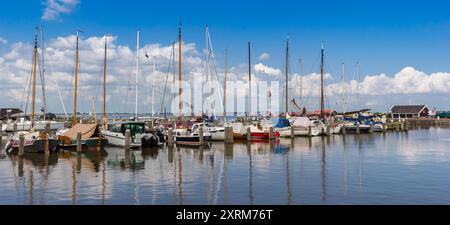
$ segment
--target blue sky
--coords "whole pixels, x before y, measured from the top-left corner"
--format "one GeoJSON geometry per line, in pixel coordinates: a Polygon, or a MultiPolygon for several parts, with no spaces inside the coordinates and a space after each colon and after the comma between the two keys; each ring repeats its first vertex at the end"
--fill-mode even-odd
{"type": "MultiPolygon", "coordinates": [[[[140,28],[142,43],[158,43],[162,45],[168,45],[175,40],[179,21],[183,23],[184,41],[188,43],[195,43],[200,51],[204,45],[204,25],[209,25],[217,58],[222,63],[224,49],[229,48],[231,65],[246,63],[248,41],[252,41],[253,61],[262,53],[269,53],[270,59],[263,61],[265,65],[283,70],[285,37],[289,33],[291,40],[290,60],[294,62],[301,56],[305,62],[303,72],[307,74],[318,72],[318,60],[321,42],[325,42],[326,54],[326,70],[330,73],[339,73],[342,61],[349,65],[349,76],[353,77],[353,67],[356,62],[361,63],[361,76],[385,74],[390,78],[406,67],[412,67],[426,74],[450,71],[450,1],[387,1],[383,0],[373,1],[236,1],[140,1],[134,0],[122,1],[52,0],[58,2],[78,2],[74,7],[49,19],[43,19],[49,1],[38,0],[34,1],[3,1],[0,10],[0,37],[6,40],[8,44],[0,45],[0,54],[5,54],[12,49],[10,45],[17,42],[31,42],[35,26],[41,25],[45,27],[47,39],[72,35],[77,27],[82,29],[84,38],[112,34],[118,37],[114,44],[134,47],[136,29],[140,28]]],[[[443,104],[450,109],[449,103],[437,99],[432,101],[434,105],[443,104]]],[[[297,72],[297,65],[293,62],[290,67],[292,72],[297,72]]],[[[387,105],[379,105],[380,110],[387,105]]]]}
{"type": "Polygon", "coordinates": [[[246,41],[252,41],[255,55],[262,52],[271,53],[271,66],[282,66],[284,39],[289,32],[292,40],[292,58],[303,57],[305,62],[305,70],[315,70],[313,61],[317,58],[321,41],[325,42],[330,70],[339,70],[340,62],[353,63],[358,61],[362,64],[361,71],[368,73],[394,73],[405,66],[413,66],[427,72],[450,71],[450,3],[446,1],[314,1],[223,1],[219,3],[210,1],[108,1],[104,0],[92,1],[82,1],[71,14],[63,15],[56,21],[44,21],[41,18],[45,7],[42,1],[4,1],[0,10],[0,33],[10,41],[29,41],[36,25],[44,24],[48,37],[73,34],[76,27],[82,28],[87,36],[111,33],[119,36],[119,43],[134,45],[136,27],[141,29],[143,42],[169,43],[176,38],[177,23],[181,20],[184,27],[184,39],[188,42],[194,42],[202,46],[204,36],[203,31],[205,24],[209,24],[218,56],[227,46],[230,50],[230,60],[236,62],[245,61],[246,53],[246,41]]]}

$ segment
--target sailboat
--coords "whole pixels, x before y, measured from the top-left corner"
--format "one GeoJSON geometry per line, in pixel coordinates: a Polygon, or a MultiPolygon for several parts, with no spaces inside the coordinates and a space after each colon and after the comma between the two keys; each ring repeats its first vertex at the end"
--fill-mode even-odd
{"type": "MultiPolygon", "coordinates": [[[[45,51],[43,35],[43,28],[37,28],[40,34],[40,41],[41,57],[40,64],[38,58],[36,62],[40,65],[39,69],[40,73],[40,78],[42,90],[42,99],[43,105],[41,113],[35,113],[35,116],[37,116],[41,119],[34,121],[34,129],[37,131],[44,131],[47,127],[48,123],[48,128],[52,131],[64,128],[64,122],[53,121],[46,118],[47,114],[46,100],[45,89],[45,71],[46,73],[45,64],[45,51]]],[[[23,114],[19,114],[15,122],[10,121],[2,127],[2,131],[10,132],[19,131],[27,131],[31,129],[31,122],[28,115],[25,113],[21,113],[23,114]]]]}
{"type": "MultiPolygon", "coordinates": [[[[320,114],[318,119],[313,119],[312,122],[317,126],[319,126],[320,130],[320,134],[327,134],[327,122],[330,126],[330,133],[333,134],[339,134],[342,127],[342,124],[335,124],[330,122],[332,121],[327,121],[327,116],[325,112],[324,91],[324,46],[322,42],[321,54],[320,77],[321,84],[320,93],[320,114]]],[[[330,116],[329,114],[328,117],[330,116]]]]}
{"type": "MultiPolygon", "coordinates": [[[[270,139],[270,128],[266,126],[264,126],[259,122],[255,123],[257,124],[251,124],[246,126],[246,128],[250,128],[250,132],[251,140],[258,139],[270,139]]],[[[249,96],[248,94],[249,102],[248,108],[250,112],[249,114],[251,118],[252,115],[251,108],[252,105],[251,102],[251,73],[251,45],[249,41],[248,43],[248,57],[249,87],[249,96]]],[[[272,138],[277,138],[281,135],[280,134],[279,132],[275,130],[272,138]]]]}
{"type": "Polygon", "coordinates": [[[280,137],[290,137],[291,135],[291,125],[289,120],[288,119],[289,116],[288,113],[289,86],[288,84],[289,82],[289,36],[288,36],[286,41],[285,70],[285,109],[284,116],[279,115],[281,116],[278,118],[272,119],[271,124],[274,128],[274,130],[280,133],[280,137]]]}
{"type": "MultiPolygon", "coordinates": [[[[72,122],[72,128],[58,132],[58,139],[60,142],[60,147],[65,148],[69,147],[72,148],[76,146],[77,142],[77,137],[78,133],[82,133],[81,134],[82,147],[89,148],[103,148],[107,145],[108,141],[102,134],[96,120],[93,124],[78,124],[76,115],[77,109],[77,99],[78,77],[79,51],[79,35],[77,30],[76,42],[75,63],[74,95],[74,106],[72,122]]],[[[105,46],[105,52],[106,50],[106,44],[105,46]]],[[[95,112],[95,107],[93,107],[93,108],[95,112]]]]}
{"type": "Polygon", "coordinates": [[[57,150],[58,145],[58,141],[55,139],[50,137],[50,134],[46,132],[40,132],[35,130],[35,109],[36,87],[36,78],[37,56],[38,49],[37,36],[36,32],[34,43],[33,63],[32,76],[32,82],[31,86],[32,90],[32,97],[31,122],[30,131],[22,131],[18,132],[10,138],[5,147],[5,150],[9,153],[19,150],[20,141],[19,139],[22,134],[25,138],[24,143],[24,152],[33,153],[42,153],[46,152],[47,146],[49,152],[53,152],[57,150]]]}
{"type": "MultiPolygon", "coordinates": [[[[194,129],[201,127],[196,124],[190,129],[179,128],[174,130],[174,142],[178,145],[184,145],[197,146],[207,144],[209,143],[211,135],[207,132],[203,132],[203,137],[204,143],[200,142],[200,138],[199,134],[198,129],[194,129]]],[[[181,119],[183,115],[182,112],[183,103],[182,100],[182,62],[182,28],[180,23],[178,33],[178,70],[179,92],[179,118],[181,119]]]]}
{"type": "MultiPolygon", "coordinates": [[[[357,63],[355,68],[356,82],[356,106],[358,111],[355,112],[356,116],[356,118],[345,117],[351,113],[343,113],[344,117],[344,121],[345,125],[346,133],[357,133],[358,128],[360,133],[369,133],[370,129],[370,125],[368,124],[363,123],[363,119],[365,122],[366,118],[365,117],[361,115],[361,111],[359,111],[359,84],[360,80],[359,71],[359,63],[357,63]]],[[[376,128],[379,128],[378,124],[376,128]]]]}
{"type": "MultiPolygon", "coordinates": [[[[225,139],[225,128],[223,127],[216,127],[209,123],[205,123],[203,120],[203,123],[198,123],[193,125],[191,129],[193,131],[194,135],[198,133],[198,129],[199,127],[203,127],[207,133],[211,134],[211,140],[216,141],[224,141],[225,139]]],[[[205,30],[206,48],[206,58],[205,62],[206,66],[205,71],[207,81],[208,79],[208,73],[211,81],[213,79],[212,74],[209,67],[212,64],[215,66],[214,55],[208,27],[207,26],[205,30]],[[212,59],[212,63],[209,62],[212,59]]],[[[216,79],[217,89],[219,93],[219,97],[221,97],[220,94],[220,88],[218,79],[216,79]]],[[[213,113],[213,117],[215,118],[215,113],[213,113]]],[[[225,90],[226,88],[226,82],[224,88],[225,90]]],[[[225,83],[226,81],[226,76],[225,78],[225,83]]],[[[224,113],[225,114],[225,110],[224,113]]],[[[225,119],[225,115],[224,116],[225,119]]]]}
{"type": "Polygon", "coordinates": [[[155,134],[147,132],[145,126],[145,122],[138,121],[138,98],[139,64],[139,46],[140,48],[139,40],[140,36],[140,32],[138,29],[137,34],[136,57],[136,85],[135,108],[135,113],[134,120],[130,121],[110,123],[107,123],[106,112],[106,87],[105,89],[106,81],[106,74],[107,40],[105,37],[105,55],[104,66],[103,89],[103,105],[102,124],[103,128],[102,135],[107,138],[109,145],[124,147],[125,145],[125,136],[126,130],[130,130],[131,138],[131,147],[155,147],[161,144],[160,138],[155,134]]]}

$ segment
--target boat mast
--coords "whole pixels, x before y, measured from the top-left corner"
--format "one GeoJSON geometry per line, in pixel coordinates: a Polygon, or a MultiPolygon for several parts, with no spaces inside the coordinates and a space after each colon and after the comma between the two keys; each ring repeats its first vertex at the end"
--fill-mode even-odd
{"type": "Polygon", "coordinates": [[[103,97],[102,116],[102,125],[103,129],[106,129],[107,122],[106,107],[106,77],[107,59],[107,37],[109,36],[105,36],[104,45],[104,61],[103,85],[103,97]]]}
{"type": "Polygon", "coordinates": [[[320,108],[320,113],[322,120],[324,117],[324,49],[323,44],[322,42],[321,55],[321,69],[320,67],[321,73],[321,91],[320,108]]]}
{"type": "Polygon", "coordinates": [[[43,27],[41,24],[40,31],[41,31],[40,34],[41,50],[42,68],[41,84],[42,88],[43,102],[44,113],[43,116],[44,122],[46,119],[46,111],[47,113],[46,103],[45,84],[45,55],[44,38],[44,32],[43,27]]]}
{"type": "Polygon", "coordinates": [[[139,77],[139,45],[140,47],[139,40],[140,36],[140,32],[138,29],[137,34],[136,51],[136,87],[135,104],[135,120],[139,119],[138,118],[138,95],[139,83],[138,85],[139,77]]]}
{"type": "Polygon", "coordinates": [[[286,55],[285,74],[285,80],[286,78],[285,86],[286,84],[285,90],[286,88],[285,95],[285,118],[287,118],[288,114],[288,82],[288,78],[289,70],[288,72],[289,54],[289,35],[287,36],[286,45],[286,55]]]}
{"type": "Polygon", "coordinates": [[[251,109],[251,78],[251,44],[252,43],[248,42],[248,67],[249,83],[248,81],[249,89],[249,93],[248,97],[249,99],[249,103],[248,107],[250,119],[252,114],[251,109]]]}
{"type": "Polygon", "coordinates": [[[226,93],[227,85],[227,74],[228,58],[228,49],[226,49],[225,52],[225,63],[224,80],[224,100],[223,105],[224,113],[223,118],[225,123],[226,120],[226,103],[227,97],[226,93]]]}
{"type": "Polygon", "coordinates": [[[180,120],[182,117],[182,79],[182,39],[181,22],[179,25],[178,45],[179,43],[179,55],[178,53],[179,59],[179,63],[178,67],[179,79],[179,114],[180,120]]]}
{"type": "Polygon", "coordinates": [[[359,110],[359,84],[360,80],[359,73],[359,62],[357,62],[356,67],[357,84],[356,87],[356,103],[357,109],[355,110],[359,110]]]}
{"type": "Polygon", "coordinates": [[[154,118],[154,102],[155,90],[155,86],[154,82],[156,74],[156,56],[154,56],[153,59],[154,59],[153,66],[152,83],[152,121],[154,118]]]}
{"type": "Polygon", "coordinates": [[[300,66],[299,71],[300,87],[300,91],[299,96],[300,94],[299,98],[300,96],[300,104],[303,104],[302,100],[303,96],[302,91],[303,91],[302,84],[302,73],[303,63],[302,58],[299,58],[299,68],[300,66]]]}
{"type": "Polygon", "coordinates": [[[345,63],[342,63],[342,71],[341,80],[342,84],[341,87],[342,109],[343,115],[345,118],[345,97],[344,93],[345,77],[345,63]]]}
{"type": "Polygon", "coordinates": [[[206,24],[205,29],[205,52],[206,50],[205,59],[205,67],[207,68],[205,68],[206,81],[208,81],[209,73],[210,72],[209,69],[209,56],[210,50],[209,52],[208,37],[208,27],[206,24]]]}
{"type": "Polygon", "coordinates": [[[32,84],[32,101],[31,120],[31,130],[33,133],[34,129],[35,113],[35,97],[36,87],[35,89],[36,83],[36,77],[37,51],[37,33],[36,31],[34,43],[33,63],[32,84]]]}
{"type": "Polygon", "coordinates": [[[75,62],[75,69],[74,88],[74,102],[73,115],[72,126],[76,125],[77,123],[77,119],[76,115],[77,111],[77,89],[78,77],[78,73],[79,47],[79,30],[77,30],[76,37],[76,43],[75,62]]]}

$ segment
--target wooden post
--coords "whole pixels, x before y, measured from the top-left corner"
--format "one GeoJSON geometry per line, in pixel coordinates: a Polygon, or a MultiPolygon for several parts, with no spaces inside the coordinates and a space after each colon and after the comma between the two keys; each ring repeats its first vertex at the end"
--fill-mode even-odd
{"type": "Polygon", "coordinates": [[[405,121],[405,128],[404,126],[405,131],[408,131],[409,129],[409,122],[407,121],[405,121]]]}
{"type": "Polygon", "coordinates": [[[15,135],[17,131],[17,122],[14,122],[13,125],[13,135],[15,135]]]}
{"type": "Polygon", "coordinates": [[[308,137],[312,137],[312,127],[310,124],[308,127],[308,137]]]}
{"type": "Polygon", "coordinates": [[[24,148],[25,138],[23,133],[19,135],[19,151],[18,153],[19,157],[22,157],[24,153],[24,148]]]}
{"type": "Polygon", "coordinates": [[[400,129],[399,125],[399,122],[396,122],[395,125],[395,129],[398,133],[400,129]]]}
{"type": "Polygon", "coordinates": [[[329,136],[331,135],[331,128],[329,124],[327,124],[326,127],[326,135],[329,136]]]}
{"type": "Polygon", "coordinates": [[[77,143],[77,151],[78,153],[82,151],[82,136],[81,132],[78,132],[77,135],[77,141],[76,139],[77,143]]]}
{"type": "Polygon", "coordinates": [[[204,132],[203,127],[199,127],[199,133],[198,131],[200,145],[203,145],[204,143],[204,132]]]}
{"type": "Polygon", "coordinates": [[[290,127],[291,131],[291,138],[294,138],[295,136],[295,128],[292,126],[290,127]]]}
{"type": "Polygon", "coordinates": [[[131,133],[129,129],[127,129],[125,133],[125,150],[129,150],[131,146],[131,133]]]}
{"type": "Polygon", "coordinates": [[[374,133],[373,132],[373,126],[374,125],[370,124],[369,131],[370,134],[374,133]]]}
{"type": "Polygon", "coordinates": [[[342,135],[346,135],[346,126],[347,125],[343,124],[341,130],[342,135]]]}
{"type": "Polygon", "coordinates": [[[3,124],[1,122],[0,125],[0,153],[3,148],[3,144],[2,143],[3,137],[2,128],[3,124]]]}
{"type": "Polygon", "coordinates": [[[356,133],[359,134],[360,134],[360,124],[358,123],[356,127],[356,133]]]}
{"type": "Polygon", "coordinates": [[[46,155],[50,154],[49,153],[49,135],[47,132],[45,135],[45,143],[44,150],[46,155]]]}
{"type": "Polygon", "coordinates": [[[169,128],[168,131],[168,138],[167,142],[169,146],[173,146],[174,144],[173,128],[169,128]]]}
{"type": "Polygon", "coordinates": [[[387,130],[387,126],[388,125],[384,124],[383,123],[382,128],[383,133],[385,133],[387,130]]]}
{"type": "Polygon", "coordinates": [[[251,131],[250,127],[247,127],[247,130],[246,135],[247,141],[251,141],[252,139],[251,135],[251,131]]]}
{"type": "Polygon", "coordinates": [[[269,129],[269,139],[274,139],[274,129],[275,128],[271,127],[269,129]]]}
{"type": "Polygon", "coordinates": [[[225,127],[225,143],[233,143],[234,140],[232,139],[234,139],[233,134],[233,128],[231,127],[225,127]]]}

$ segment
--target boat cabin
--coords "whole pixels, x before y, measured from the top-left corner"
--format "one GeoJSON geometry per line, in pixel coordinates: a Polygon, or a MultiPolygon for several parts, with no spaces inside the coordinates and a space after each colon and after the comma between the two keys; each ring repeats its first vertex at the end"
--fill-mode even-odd
{"type": "Polygon", "coordinates": [[[145,123],[143,122],[125,122],[123,123],[114,123],[108,124],[107,129],[108,131],[118,133],[123,133],[121,134],[125,135],[126,130],[128,130],[129,128],[131,136],[133,136],[136,134],[146,133],[145,132],[145,123]]]}

